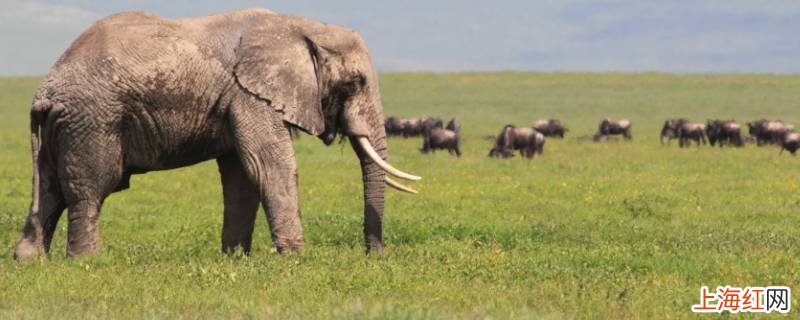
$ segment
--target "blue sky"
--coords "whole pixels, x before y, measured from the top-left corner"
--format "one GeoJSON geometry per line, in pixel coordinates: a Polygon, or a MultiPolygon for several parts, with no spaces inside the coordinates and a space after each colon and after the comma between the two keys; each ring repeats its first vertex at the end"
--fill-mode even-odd
{"type": "Polygon", "coordinates": [[[685,73],[800,73],[800,1],[742,0],[651,1],[641,0],[484,1],[456,0],[369,1],[365,0],[319,1],[231,1],[187,0],[169,1],[141,0],[121,1],[56,0],[0,0],[0,42],[0,75],[29,75],[44,74],[60,54],[79,33],[100,17],[120,11],[144,10],[168,17],[188,17],[251,7],[263,7],[282,13],[304,16],[352,28],[361,33],[369,47],[380,71],[477,71],[500,70],[539,71],[655,71],[685,73]]]}

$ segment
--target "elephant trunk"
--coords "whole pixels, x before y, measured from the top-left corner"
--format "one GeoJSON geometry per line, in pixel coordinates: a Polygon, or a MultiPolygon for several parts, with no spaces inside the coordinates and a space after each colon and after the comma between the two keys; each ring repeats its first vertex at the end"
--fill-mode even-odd
{"type": "Polygon", "coordinates": [[[415,193],[412,189],[401,185],[386,177],[387,173],[403,179],[417,181],[420,177],[400,171],[389,164],[386,160],[388,155],[383,110],[378,89],[378,78],[375,70],[366,73],[361,92],[350,98],[342,116],[344,134],[349,137],[352,146],[360,161],[364,188],[364,236],[367,252],[381,252],[383,248],[382,234],[383,224],[385,183],[400,190],[415,193]]]}
{"type": "MultiPolygon", "coordinates": [[[[368,253],[374,251],[380,253],[383,248],[382,234],[383,224],[385,183],[386,179],[385,172],[376,162],[372,160],[360,146],[356,138],[350,137],[351,143],[359,158],[362,172],[364,204],[364,239],[368,253]]],[[[387,150],[385,136],[381,135],[371,139],[375,150],[380,157],[385,159],[387,155],[387,150]]]]}

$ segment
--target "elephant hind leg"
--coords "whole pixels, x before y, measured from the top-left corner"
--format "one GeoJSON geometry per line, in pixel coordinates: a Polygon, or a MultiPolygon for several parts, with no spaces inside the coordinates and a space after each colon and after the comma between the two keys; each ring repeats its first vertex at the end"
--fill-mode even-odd
{"type": "Polygon", "coordinates": [[[57,223],[65,208],[65,203],[57,181],[56,170],[45,164],[41,157],[38,162],[40,177],[38,210],[34,211],[33,204],[23,228],[21,239],[16,243],[14,255],[15,259],[26,260],[36,257],[42,254],[48,254],[53,235],[56,229],[57,223]]]}
{"type": "Polygon", "coordinates": [[[250,252],[255,220],[259,204],[259,196],[258,189],[250,180],[238,156],[232,154],[218,158],[217,161],[222,182],[224,203],[224,212],[222,236],[222,252],[227,253],[233,253],[240,246],[246,255],[250,252]]]}
{"type": "Polygon", "coordinates": [[[64,141],[60,141],[60,145],[68,146],[59,156],[58,173],[68,213],[67,256],[75,257],[96,252],[101,248],[98,221],[102,204],[107,196],[111,194],[120,184],[123,177],[121,146],[116,142],[107,140],[105,136],[81,137],[81,143],[76,143],[76,138],[65,134],[68,138],[64,141]],[[98,141],[98,143],[85,143],[85,141],[98,141]]]}

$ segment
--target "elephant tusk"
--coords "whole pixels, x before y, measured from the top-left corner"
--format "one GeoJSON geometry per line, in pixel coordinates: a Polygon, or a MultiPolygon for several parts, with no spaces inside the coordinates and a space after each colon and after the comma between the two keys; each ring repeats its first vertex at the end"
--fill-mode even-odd
{"type": "Polygon", "coordinates": [[[358,137],[358,141],[362,148],[373,161],[386,172],[391,174],[399,178],[413,181],[417,181],[421,179],[421,177],[409,174],[399,170],[393,167],[388,163],[381,158],[374,149],[369,141],[366,137],[358,137]]]}
{"type": "Polygon", "coordinates": [[[418,193],[417,191],[411,188],[401,184],[395,181],[388,177],[385,177],[385,183],[390,186],[400,191],[416,194],[418,193]]]}

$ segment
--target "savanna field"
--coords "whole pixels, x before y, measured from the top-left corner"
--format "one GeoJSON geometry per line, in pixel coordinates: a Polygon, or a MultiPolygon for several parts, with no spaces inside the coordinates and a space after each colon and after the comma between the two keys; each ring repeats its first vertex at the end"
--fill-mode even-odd
{"type": "MultiPolygon", "coordinates": [[[[100,254],[82,259],[66,259],[66,213],[58,224],[50,259],[19,263],[11,257],[30,203],[31,165],[28,111],[40,78],[0,78],[0,318],[225,318],[286,318],[319,319],[342,318],[615,318],[701,318],[691,313],[691,305],[699,303],[699,286],[788,286],[795,290],[793,309],[800,308],[800,157],[778,156],[778,147],[710,148],[679,149],[675,140],[669,147],[659,144],[659,132],[665,118],[685,117],[704,122],[708,118],[735,118],[747,131],[744,122],[766,117],[800,125],[800,76],[539,73],[482,73],[448,74],[383,74],[381,85],[385,115],[458,117],[462,124],[462,157],[458,159],[443,152],[420,155],[421,138],[392,138],[389,142],[390,161],[399,168],[423,176],[423,181],[410,184],[421,192],[414,196],[387,189],[384,255],[365,257],[362,239],[361,177],[356,157],[348,144],[325,146],[318,139],[304,134],[296,143],[306,247],[301,255],[278,255],[272,247],[264,214],[259,213],[251,256],[221,254],[222,195],[216,164],[212,161],[181,169],[133,176],[130,189],[113,195],[105,202],[100,224],[103,248],[100,254]],[[570,130],[564,140],[547,139],[543,156],[530,161],[516,157],[506,160],[487,158],[492,142],[484,136],[497,134],[505,123],[529,126],[535,119],[559,117],[570,130]],[[593,144],[577,137],[594,134],[598,121],[605,116],[631,119],[634,140],[593,144]]],[[[771,318],[797,318],[798,309],[787,315],[771,314],[771,318]]],[[[754,318],[760,314],[736,314],[729,318],[754,318]]]]}

